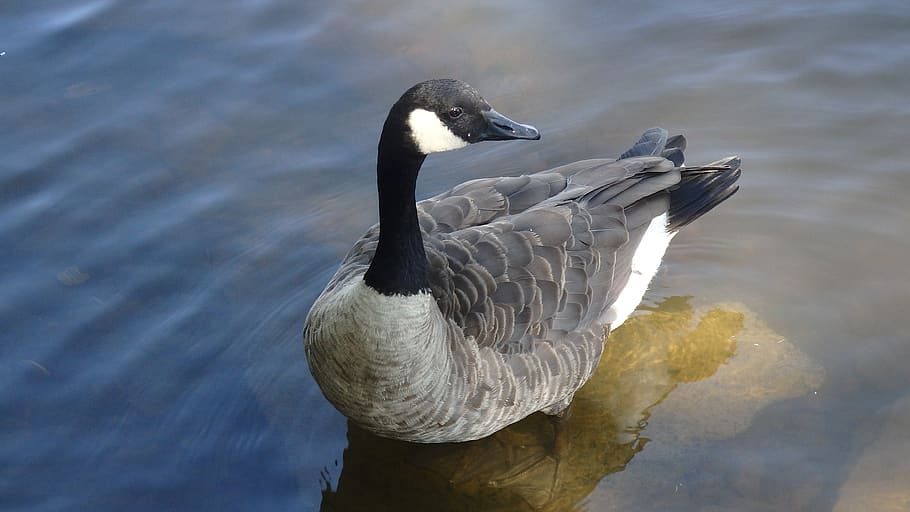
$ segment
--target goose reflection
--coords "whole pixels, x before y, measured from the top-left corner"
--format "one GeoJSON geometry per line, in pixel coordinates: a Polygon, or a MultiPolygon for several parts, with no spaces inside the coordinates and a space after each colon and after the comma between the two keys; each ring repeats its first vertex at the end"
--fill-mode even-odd
{"type": "Polygon", "coordinates": [[[577,394],[567,416],[558,423],[539,413],[481,440],[461,444],[421,445],[379,438],[349,424],[343,469],[336,488],[324,490],[321,511],[486,510],[519,511],[576,510],[601,479],[622,469],[649,442],[644,433],[651,408],[661,402],[678,384],[709,378],[736,350],[735,335],[743,329],[744,314],[716,307],[697,318],[687,296],[663,299],[656,307],[643,307],[648,313],[633,317],[611,335],[596,374],[577,394]]]}

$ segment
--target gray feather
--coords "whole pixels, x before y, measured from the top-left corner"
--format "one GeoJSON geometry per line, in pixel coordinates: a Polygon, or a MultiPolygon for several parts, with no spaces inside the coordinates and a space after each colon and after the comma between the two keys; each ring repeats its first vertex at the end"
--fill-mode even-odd
{"type": "Polygon", "coordinates": [[[662,128],[656,127],[647,130],[635,144],[627,151],[620,156],[620,160],[639,156],[651,156],[659,154],[665,148],[668,138],[668,132],[662,128]]]}

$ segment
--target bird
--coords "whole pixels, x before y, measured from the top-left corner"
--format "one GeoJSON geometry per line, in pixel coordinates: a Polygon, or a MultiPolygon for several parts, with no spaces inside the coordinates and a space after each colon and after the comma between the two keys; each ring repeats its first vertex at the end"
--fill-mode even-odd
{"type": "Polygon", "coordinates": [[[633,146],[617,158],[588,159],[523,175],[474,179],[418,203],[414,194],[419,171],[428,154],[458,149],[482,141],[539,140],[539,130],[498,113],[472,86],[455,79],[433,79],[412,86],[393,104],[384,123],[378,144],[377,171],[379,221],[357,240],[307,314],[303,335],[305,355],[311,374],[327,400],[354,423],[377,436],[418,443],[462,442],[484,438],[538,411],[557,418],[566,413],[576,391],[593,375],[611,331],[621,325],[641,302],[672,238],[678,231],[737,192],[741,160],[733,155],[702,166],[687,167],[684,162],[685,138],[657,127],[647,130],[633,146]]]}

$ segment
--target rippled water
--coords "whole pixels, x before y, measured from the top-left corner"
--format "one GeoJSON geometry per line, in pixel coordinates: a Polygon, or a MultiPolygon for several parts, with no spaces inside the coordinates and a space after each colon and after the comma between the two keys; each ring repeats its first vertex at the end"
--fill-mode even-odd
{"type": "Polygon", "coordinates": [[[419,509],[738,510],[909,510],[910,343],[904,326],[910,295],[910,221],[907,135],[910,131],[910,9],[904,1],[787,3],[562,2],[533,7],[523,2],[338,2],[328,5],[287,1],[12,2],[0,9],[0,348],[0,503],[9,510],[386,510],[419,509]],[[352,241],[376,219],[373,152],[386,110],[407,86],[433,76],[456,76],[475,85],[500,112],[541,128],[542,141],[482,145],[428,159],[418,187],[423,197],[474,177],[532,171],[587,157],[617,155],[650,125],[686,133],[691,163],[738,152],[745,167],[740,194],[678,236],[648,297],[651,310],[618,335],[600,374],[581,398],[569,429],[572,449],[557,473],[546,426],[535,417],[482,444],[424,448],[387,442],[350,428],[322,397],[307,371],[300,338],[304,315],[352,241]]]}

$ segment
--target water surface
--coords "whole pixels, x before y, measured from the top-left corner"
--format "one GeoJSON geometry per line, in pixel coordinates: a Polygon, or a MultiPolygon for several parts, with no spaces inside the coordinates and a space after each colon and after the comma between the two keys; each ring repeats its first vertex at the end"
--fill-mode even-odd
{"type": "Polygon", "coordinates": [[[805,3],[697,1],[683,4],[575,1],[530,8],[525,2],[337,2],[327,5],[286,1],[124,2],[99,0],[10,3],[0,17],[0,268],[0,503],[12,510],[356,510],[363,489],[395,489],[372,495],[374,510],[402,510],[443,486],[447,502],[488,510],[517,496],[531,509],[626,510],[907,510],[910,500],[910,457],[906,426],[910,418],[910,347],[904,327],[910,290],[910,224],[907,134],[910,130],[910,8],[898,1],[805,3]],[[534,418],[502,435],[524,447],[520,454],[490,451],[490,468],[471,465],[473,447],[395,447],[352,428],[320,395],[306,367],[299,334],[307,311],[353,240],[376,220],[374,164],[376,142],[387,108],[413,82],[450,75],[473,83],[499,111],[542,130],[541,142],[488,143],[428,159],[417,190],[424,197],[471,178],[534,171],[581,158],[618,155],[651,125],[687,134],[690,163],[740,153],[745,167],[740,194],[678,235],[649,294],[637,346],[632,328],[612,350],[624,353],[592,388],[571,431],[575,471],[552,483],[547,427],[534,418]],[[541,460],[522,474],[521,460],[541,460]],[[711,314],[727,319],[710,328],[711,314]]]}

